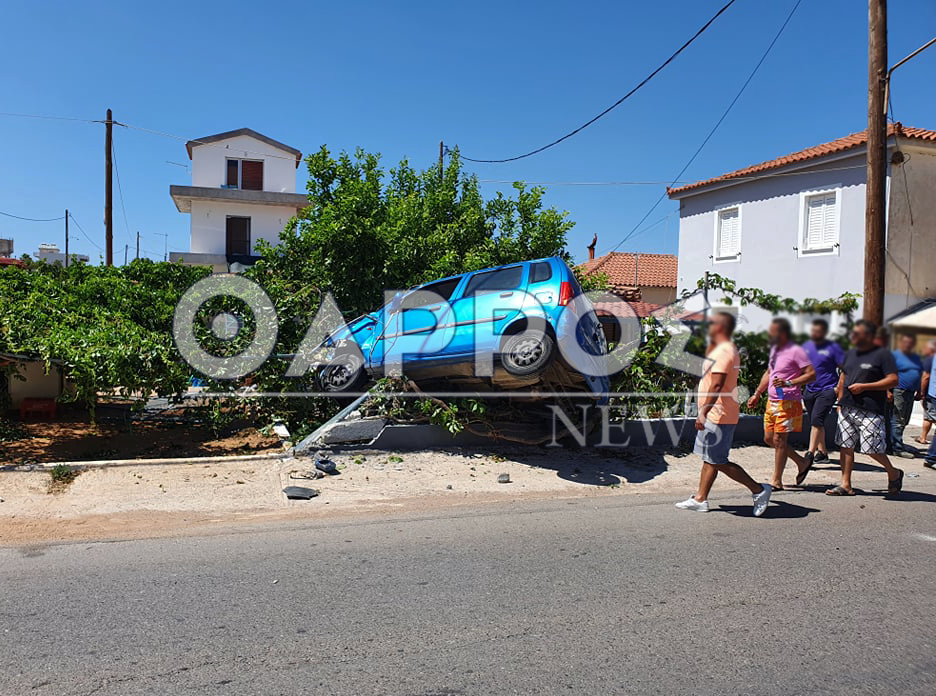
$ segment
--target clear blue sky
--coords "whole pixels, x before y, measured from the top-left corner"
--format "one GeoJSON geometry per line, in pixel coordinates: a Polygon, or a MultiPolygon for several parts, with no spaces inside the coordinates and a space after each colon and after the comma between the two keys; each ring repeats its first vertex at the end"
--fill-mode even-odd
{"type": "MultiPolygon", "coordinates": [[[[404,156],[420,168],[435,161],[440,139],[477,159],[507,157],[532,149],[583,123],[632,87],[709,18],[724,0],[641,2],[310,3],[306,2],[249,3],[225,2],[97,3],[5,2],[0,56],[4,72],[0,111],[96,119],[110,106],[119,121],[192,139],[246,125],[307,152],[326,144],[335,151],[358,146],[381,153],[388,167],[404,156]]],[[[546,153],[512,164],[468,165],[482,180],[573,181],[670,180],[677,174],[733,97],[792,6],[792,0],[739,0],[714,26],[641,92],[587,130],[546,153]]],[[[683,178],[704,178],[865,128],[867,4],[862,0],[804,0],[787,30],[731,114],[683,178]]],[[[103,125],[0,116],[4,154],[0,166],[0,210],[25,217],[57,217],[67,206],[93,240],[103,247],[103,125]]],[[[188,249],[189,217],[174,210],[168,185],[190,183],[186,171],[165,161],[188,162],[182,141],[116,127],[115,139],[126,220],[115,190],[115,259],[139,229],[147,254],[161,258],[164,232],[171,249],[188,249]]],[[[628,233],[663,192],[663,185],[644,186],[548,186],[547,203],[568,211],[576,223],[569,244],[579,259],[596,231],[601,254],[628,233]]],[[[896,72],[893,89],[895,116],[909,126],[936,128],[935,47],[896,72]]],[[[936,4],[931,0],[891,0],[889,10],[890,58],[893,63],[936,34],[936,4]]],[[[676,204],[666,200],[647,221],[664,221],[627,242],[623,250],[676,252],[676,204]]],[[[0,237],[14,236],[17,254],[34,252],[41,241],[62,243],[62,222],[32,223],[0,217],[0,237]]],[[[102,253],[75,231],[71,248],[96,258],[102,253]]],[[[487,195],[502,185],[487,183],[487,195]]]]}

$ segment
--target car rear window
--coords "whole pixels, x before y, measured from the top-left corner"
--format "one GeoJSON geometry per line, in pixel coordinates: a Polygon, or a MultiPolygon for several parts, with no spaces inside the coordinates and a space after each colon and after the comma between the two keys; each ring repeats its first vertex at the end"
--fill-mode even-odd
{"type": "Polygon", "coordinates": [[[469,280],[464,293],[465,298],[480,293],[515,289],[519,287],[522,279],[523,266],[515,266],[476,274],[469,280]]]}
{"type": "Polygon", "coordinates": [[[533,264],[531,268],[530,283],[535,283],[544,282],[550,280],[552,276],[552,265],[548,262],[540,262],[533,264]]]}

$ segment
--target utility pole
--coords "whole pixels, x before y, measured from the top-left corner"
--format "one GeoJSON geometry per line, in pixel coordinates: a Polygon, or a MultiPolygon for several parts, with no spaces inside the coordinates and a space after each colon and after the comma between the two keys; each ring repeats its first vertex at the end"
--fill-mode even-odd
{"type": "Polygon", "coordinates": [[[105,208],[104,215],[106,238],[106,266],[113,266],[113,225],[112,221],[113,183],[112,140],[112,130],[113,122],[111,109],[107,109],[105,124],[106,128],[105,135],[105,208]]]}
{"type": "Polygon", "coordinates": [[[139,260],[140,242],[140,233],[141,232],[137,231],[136,236],[136,254],[135,258],[139,260]]]}
{"type": "Polygon", "coordinates": [[[168,261],[168,233],[153,233],[159,236],[164,236],[164,262],[168,261]]]}
{"type": "Polygon", "coordinates": [[[127,265],[128,249],[129,245],[125,244],[124,264],[125,267],[127,265]]]}
{"type": "Polygon", "coordinates": [[[868,103],[866,197],[866,223],[863,317],[881,326],[884,319],[884,295],[886,236],[886,215],[887,133],[885,94],[886,79],[888,74],[887,51],[886,0],[869,0],[868,87],[868,103]]]}
{"type": "Polygon", "coordinates": [[[69,214],[68,209],[65,209],[64,224],[65,222],[65,235],[64,246],[65,254],[64,267],[68,269],[69,261],[69,214]]]}
{"type": "Polygon", "coordinates": [[[439,147],[439,175],[440,183],[442,183],[444,179],[444,142],[440,140],[439,147]]]}

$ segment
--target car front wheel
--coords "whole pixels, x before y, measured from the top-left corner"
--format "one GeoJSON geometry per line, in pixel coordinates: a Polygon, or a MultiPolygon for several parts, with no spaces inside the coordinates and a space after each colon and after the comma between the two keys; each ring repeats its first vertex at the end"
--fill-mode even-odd
{"type": "Polygon", "coordinates": [[[335,357],[320,373],[320,379],[323,391],[335,393],[359,392],[366,382],[366,377],[361,358],[349,352],[335,357]]]}

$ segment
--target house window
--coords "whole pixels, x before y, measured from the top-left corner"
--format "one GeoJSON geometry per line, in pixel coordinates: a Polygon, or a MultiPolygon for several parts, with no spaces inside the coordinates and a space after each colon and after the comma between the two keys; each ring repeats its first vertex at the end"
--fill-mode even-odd
{"type": "Polygon", "coordinates": [[[232,188],[246,190],[263,190],[263,161],[253,160],[226,159],[226,173],[225,188],[232,188]]]}
{"type": "Polygon", "coordinates": [[[839,237],[839,198],[836,191],[829,191],[803,195],[803,214],[801,228],[800,251],[801,255],[834,253],[838,247],[839,237]]]}
{"type": "Polygon", "coordinates": [[[717,214],[715,248],[714,257],[716,261],[728,261],[737,260],[740,255],[741,216],[739,207],[720,209],[717,214]]]}
{"type": "Polygon", "coordinates": [[[251,251],[250,238],[250,218],[229,216],[226,220],[226,255],[236,255],[249,256],[251,251]]]}

